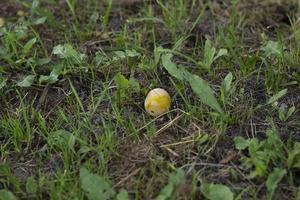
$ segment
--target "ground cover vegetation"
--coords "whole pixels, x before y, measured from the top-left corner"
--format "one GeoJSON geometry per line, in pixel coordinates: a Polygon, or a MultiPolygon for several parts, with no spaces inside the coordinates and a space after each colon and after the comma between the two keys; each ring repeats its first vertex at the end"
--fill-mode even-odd
{"type": "Polygon", "coordinates": [[[230,200],[237,199],[300,199],[300,69],[300,3],[296,0],[224,0],[1,0],[0,5],[0,200],[26,199],[81,200],[102,200],[157,199],[162,200],[189,199],[230,200]],[[147,94],[152,88],[165,88],[173,99],[170,111],[160,116],[154,117],[145,112],[144,101],[147,94]]]}

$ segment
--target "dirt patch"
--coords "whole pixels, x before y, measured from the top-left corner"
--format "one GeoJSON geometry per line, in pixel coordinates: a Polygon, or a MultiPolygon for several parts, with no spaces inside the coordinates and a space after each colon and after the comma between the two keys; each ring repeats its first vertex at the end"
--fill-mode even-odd
{"type": "Polygon", "coordinates": [[[111,161],[109,165],[109,170],[113,177],[114,177],[118,180],[123,178],[127,176],[139,168],[140,168],[147,165],[153,157],[154,156],[156,151],[152,144],[145,142],[137,142],[128,140],[124,140],[120,145],[119,150],[120,153],[114,156],[111,161]]]}
{"type": "Polygon", "coordinates": [[[22,8],[21,4],[11,2],[10,0],[6,1],[1,1],[0,4],[0,17],[9,18],[18,16],[17,15],[18,11],[23,9],[23,6],[22,8]]]}
{"type": "MultiPolygon", "coordinates": [[[[156,150],[153,145],[145,141],[133,141],[126,139],[119,145],[118,154],[113,156],[109,164],[109,172],[112,178],[114,183],[114,187],[119,188],[123,188],[127,189],[131,193],[135,193],[137,188],[145,194],[149,185],[149,183],[154,181],[157,185],[162,185],[161,178],[164,182],[165,180],[164,176],[153,178],[156,176],[151,168],[154,167],[152,161],[155,160],[156,154],[155,156],[156,150]]],[[[145,196],[145,200],[150,197],[145,196]]]]}
{"type": "Polygon", "coordinates": [[[55,154],[50,157],[50,158],[46,160],[44,164],[43,169],[44,172],[49,174],[51,176],[55,176],[58,170],[62,170],[63,168],[63,163],[62,156],[59,154],[55,154]]]}
{"type": "Polygon", "coordinates": [[[31,176],[34,176],[38,167],[37,165],[37,161],[31,154],[25,155],[17,153],[14,153],[10,155],[9,156],[3,164],[7,164],[8,165],[15,176],[20,182],[26,182],[27,178],[31,176]]]}

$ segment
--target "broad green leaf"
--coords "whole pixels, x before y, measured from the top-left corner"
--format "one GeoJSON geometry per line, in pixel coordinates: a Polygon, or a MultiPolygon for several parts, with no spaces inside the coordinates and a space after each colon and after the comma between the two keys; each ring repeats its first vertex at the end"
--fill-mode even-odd
{"type": "Polygon", "coordinates": [[[89,200],[108,200],[112,198],[115,194],[115,192],[112,188],[104,179],[99,176],[95,174],[90,173],[87,169],[81,167],[80,174],[81,187],[87,194],[87,196],[89,200]]]}
{"type": "Polygon", "coordinates": [[[160,46],[154,49],[154,56],[155,64],[157,67],[158,62],[159,63],[161,56],[162,53],[164,49],[160,46]]]}
{"type": "Polygon", "coordinates": [[[206,143],[209,139],[209,135],[207,133],[203,133],[205,134],[201,134],[198,138],[197,136],[197,142],[200,144],[206,143]]]}
{"type": "Polygon", "coordinates": [[[230,1],[232,5],[233,3],[234,7],[236,5],[241,1],[239,0],[232,0],[230,1]]]}
{"type": "Polygon", "coordinates": [[[79,154],[85,154],[93,150],[89,147],[84,145],[83,144],[77,152],[79,154]]]}
{"type": "Polygon", "coordinates": [[[204,59],[203,64],[204,62],[204,66],[206,69],[210,69],[211,68],[211,64],[213,63],[216,52],[216,50],[211,44],[211,42],[208,38],[205,43],[204,52],[204,59]]]}
{"type": "Polygon", "coordinates": [[[110,60],[106,55],[99,51],[100,52],[97,52],[95,57],[94,60],[96,64],[98,67],[101,66],[105,65],[107,66],[111,64],[110,60]]]}
{"type": "Polygon", "coordinates": [[[250,143],[250,141],[243,138],[243,137],[238,136],[234,138],[234,141],[236,149],[241,150],[245,150],[247,147],[248,149],[248,147],[250,143]]]}
{"type": "Polygon", "coordinates": [[[279,118],[281,121],[285,121],[286,119],[285,113],[285,109],[283,107],[279,107],[278,111],[279,115],[279,118]]]}
{"type": "MultiPolygon", "coordinates": [[[[10,54],[9,53],[7,48],[3,46],[0,46],[0,55],[1,57],[0,58],[2,58],[2,56],[9,56],[6,54],[10,54]]],[[[0,31],[0,35],[1,37],[1,33],[0,31]]]]}
{"type": "Polygon", "coordinates": [[[15,190],[21,190],[21,183],[20,181],[15,175],[11,169],[7,164],[1,164],[0,162],[0,176],[2,176],[6,177],[7,182],[15,188],[17,189],[15,190]]]}
{"type": "Polygon", "coordinates": [[[140,90],[140,86],[138,81],[132,76],[131,76],[129,80],[124,76],[120,73],[118,73],[114,78],[114,82],[115,82],[118,88],[118,93],[117,93],[119,100],[121,100],[126,99],[131,92],[136,91],[134,92],[139,92],[140,90]]]}
{"type": "Polygon", "coordinates": [[[140,90],[140,85],[138,81],[133,77],[130,77],[129,82],[130,88],[137,92],[141,91],[140,90]]]}
{"type": "Polygon", "coordinates": [[[22,87],[30,87],[33,83],[35,79],[36,76],[34,75],[29,75],[27,76],[21,81],[17,83],[17,86],[22,87]]]}
{"type": "Polygon", "coordinates": [[[27,26],[24,24],[16,26],[14,32],[15,30],[15,35],[9,35],[12,37],[16,36],[17,38],[15,39],[19,40],[26,39],[24,38],[28,37],[28,26],[27,26]]]}
{"type": "MultiPolygon", "coordinates": [[[[245,169],[250,171],[248,178],[264,178],[269,175],[269,170],[274,164],[281,163],[287,163],[288,167],[294,166],[294,162],[297,158],[300,151],[293,151],[295,150],[290,151],[288,155],[289,155],[287,160],[286,155],[286,149],[285,145],[281,139],[275,127],[270,128],[272,129],[267,129],[266,132],[267,138],[260,140],[256,137],[247,140],[241,137],[235,137],[234,141],[237,149],[242,150],[247,149],[247,152],[241,159],[242,164],[245,169]]],[[[273,177],[271,175],[270,180],[271,181],[273,177]]],[[[296,149],[300,149],[297,146],[296,149]]]]}
{"type": "Polygon", "coordinates": [[[125,53],[127,57],[139,57],[141,54],[137,52],[137,51],[133,49],[134,50],[125,50],[125,53]]]}
{"type": "Polygon", "coordinates": [[[283,158],[284,157],[284,153],[283,155],[284,150],[284,146],[285,146],[282,139],[280,137],[278,131],[274,128],[266,130],[267,140],[264,144],[266,149],[267,148],[268,149],[270,154],[273,158],[280,157],[281,154],[283,158]],[[274,147],[275,149],[271,148],[274,147]]]}
{"type": "Polygon", "coordinates": [[[42,83],[52,84],[57,82],[58,80],[58,75],[54,74],[50,74],[49,76],[42,75],[39,77],[39,81],[40,85],[42,83]]]}
{"type": "Polygon", "coordinates": [[[39,18],[35,20],[34,20],[33,24],[37,25],[44,24],[46,22],[47,18],[48,17],[41,17],[39,18]]]}
{"type": "Polygon", "coordinates": [[[29,193],[36,193],[37,191],[37,183],[35,179],[33,178],[35,177],[29,177],[26,182],[26,191],[29,193]]]}
{"type": "Polygon", "coordinates": [[[0,191],[0,200],[17,200],[17,197],[11,192],[7,190],[3,189],[1,190],[0,191]]]}
{"type": "Polygon", "coordinates": [[[297,160],[295,164],[294,162],[293,168],[298,169],[300,169],[300,160],[297,160]]]}
{"type": "Polygon", "coordinates": [[[77,50],[73,48],[73,46],[69,44],[66,44],[62,45],[58,45],[54,47],[52,53],[56,55],[60,58],[62,59],[66,59],[67,61],[72,63],[73,64],[81,64],[86,56],[84,55],[86,54],[82,54],[78,52],[77,51],[77,50]]]}
{"type": "Polygon", "coordinates": [[[203,103],[208,106],[217,111],[220,113],[223,113],[223,111],[214,94],[214,92],[207,82],[198,76],[196,75],[191,74],[188,78],[188,80],[193,90],[202,102],[203,103]]]}
{"type": "Polygon", "coordinates": [[[39,65],[43,65],[47,64],[52,60],[49,58],[39,58],[41,59],[36,59],[36,64],[39,65]]]}
{"type": "Polygon", "coordinates": [[[293,113],[295,112],[296,108],[297,107],[293,106],[291,107],[290,107],[286,115],[286,119],[290,118],[293,113]]]}
{"type": "Polygon", "coordinates": [[[37,42],[37,38],[33,38],[27,42],[24,46],[22,52],[24,53],[22,54],[27,54],[31,49],[36,42],[37,42]]]}
{"type": "Polygon", "coordinates": [[[270,55],[280,56],[283,48],[283,45],[280,43],[276,41],[277,42],[273,41],[268,41],[265,46],[261,47],[261,50],[265,52],[266,56],[272,56],[270,55]]]}
{"type": "Polygon", "coordinates": [[[293,148],[288,154],[287,164],[289,169],[294,168],[296,165],[296,163],[300,162],[300,143],[298,142],[296,142],[293,147],[293,148]]]}
{"type": "Polygon", "coordinates": [[[52,53],[59,56],[61,58],[66,58],[65,53],[65,49],[63,45],[58,45],[54,47],[52,53]]]}
{"type": "Polygon", "coordinates": [[[287,173],[287,171],[285,169],[275,168],[271,174],[270,173],[266,182],[267,189],[269,193],[269,199],[272,199],[274,193],[276,189],[278,184],[284,177],[287,173]]]}
{"type": "Polygon", "coordinates": [[[114,53],[116,57],[114,57],[114,60],[118,60],[119,58],[123,59],[126,58],[126,55],[124,51],[115,51],[114,53]]]}
{"type": "Polygon", "coordinates": [[[286,89],[284,89],[280,91],[274,95],[268,100],[266,104],[269,105],[267,104],[272,104],[281,98],[286,95],[288,90],[286,89]]]}
{"type": "Polygon", "coordinates": [[[116,197],[116,200],[129,200],[129,196],[127,191],[125,189],[121,189],[116,197]]]}
{"type": "Polygon", "coordinates": [[[74,148],[75,143],[76,139],[74,135],[71,133],[67,131],[63,130],[59,130],[51,133],[50,134],[48,138],[48,142],[50,146],[55,146],[61,149],[62,150],[73,150],[74,148]]]}
{"type": "Polygon", "coordinates": [[[7,81],[8,79],[4,77],[0,76],[0,89],[1,89],[6,86],[7,81]]]}
{"type": "Polygon", "coordinates": [[[46,19],[48,23],[51,27],[57,28],[61,26],[63,25],[59,23],[58,23],[57,19],[54,17],[54,13],[53,13],[49,10],[48,9],[39,7],[38,10],[40,16],[42,16],[46,17],[46,19]]]}
{"type": "Polygon", "coordinates": [[[40,1],[38,0],[33,0],[33,1],[31,6],[32,12],[38,8],[40,4],[40,1]]]}
{"type": "Polygon", "coordinates": [[[184,80],[188,81],[191,86],[193,90],[202,102],[220,113],[224,113],[216,98],[214,95],[214,92],[206,81],[200,78],[199,76],[192,74],[185,70],[176,66],[176,64],[171,61],[172,55],[173,54],[164,54],[162,57],[162,62],[164,67],[165,67],[169,74],[180,80],[184,80]]]}
{"type": "Polygon", "coordinates": [[[176,64],[171,61],[171,60],[173,56],[172,54],[164,54],[162,57],[162,63],[164,67],[168,72],[170,74],[176,78],[180,80],[184,80],[187,76],[188,72],[182,69],[177,67],[176,64]]]}
{"type": "Polygon", "coordinates": [[[205,197],[210,200],[232,200],[234,199],[234,195],[228,187],[224,185],[218,184],[204,184],[201,189],[202,192],[205,197]]]}
{"type": "Polygon", "coordinates": [[[172,199],[172,197],[174,193],[179,186],[185,182],[185,175],[183,171],[179,169],[179,170],[175,171],[177,172],[172,173],[169,179],[169,183],[160,191],[159,196],[155,199],[158,200],[167,200],[172,199]]]}
{"type": "Polygon", "coordinates": [[[245,160],[248,160],[248,164],[252,163],[251,164],[249,167],[250,168],[255,167],[255,171],[251,171],[249,177],[249,178],[262,177],[266,175],[267,173],[269,159],[268,161],[268,152],[269,152],[265,145],[264,146],[265,141],[261,141],[261,143],[257,138],[253,138],[249,140],[250,142],[248,149],[249,155],[250,157],[245,160]]]}
{"type": "Polygon", "coordinates": [[[125,76],[120,73],[119,72],[116,76],[115,74],[114,80],[117,85],[119,89],[128,89],[130,85],[129,82],[129,81],[125,76]]]}
{"type": "Polygon", "coordinates": [[[90,24],[96,24],[99,18],[99,13],[95,11],[94,11],[92,15],[90,16],[89,21],[90,24]]]}
{"type": "Polygon", "coordinates": [[[139,57],[141,54],[137,52],[135,51],[137,50],[125,50],[125,52],[123,51],[116,51],[114,52],[115,56],[114,58],[113,56],[113,60],[116,61],[121,59],[130,58],[139,57]]]}
{"type": "Polygon", "coordinates": [[[214,58],[214,60],[218,59],[219,57],[226,56],[228,54],[228,50],[226,49],[220,49],[218,53],[214,58]]]}
{"type": "Polygon", "coordinates": [[[57,82],[58,81],[58,77],[61,71],[62,70],[58,68],[54,68],[51,72],[50,75],[47,76],[43,75],[40,76],[39,81],[40,85],[42,83],[52,84],[57,82]]]}
{"type": "Polygon", "coordinates": [[[230,91],[233,78],[233,76],[231,72],[229,72],[224,79],[222,83],[222,87],[223,87],[225,92],[229,92],[230,91]]]}
{"type": "Polygon", "coordinates": [[[211,68],[212,63],[220,57],[223,56],[227,55],[228,53],[227,49],[220,49],[217,54],[216,56],[216,53],[217,51],[215,47],[213,47],[210,40],[208,38],[205,43],[204,50],[204,57],[203,61],[199,61],[199,65],[203,67],[204,69],[208,70],[212,69],[211,68]]]}

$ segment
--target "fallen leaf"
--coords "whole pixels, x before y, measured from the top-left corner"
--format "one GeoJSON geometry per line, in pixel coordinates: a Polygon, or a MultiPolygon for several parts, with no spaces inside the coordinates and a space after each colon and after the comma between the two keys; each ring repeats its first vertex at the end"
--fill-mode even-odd
{"type": "Polygon", "coordinates": [[[238,153],[234,151],[230,151],[225,158],[224,158],[218,163],[222,164],[226,164],[232,161],[237,159],[239,156],[239,154],[238,153]]]}

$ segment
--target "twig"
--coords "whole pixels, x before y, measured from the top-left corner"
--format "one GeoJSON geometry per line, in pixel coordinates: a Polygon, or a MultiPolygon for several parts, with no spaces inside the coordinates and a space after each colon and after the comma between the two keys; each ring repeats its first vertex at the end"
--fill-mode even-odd
{"type": "Polygon", "coordinates": [[[116,184],[113,186],[115,188],[121,185],[126,182],[129,178],[135,175],[139,172],[141,168],[139,168],[135,170],[127,176],[122,179],[116,184]]]}
{"type": "Polygon", "coordinates": [[[156,136],[160,134],[162,132],[167,129],[174,124],[177,120],[181,118],[183,114],[177,116],[176,117],[161,128],[154,134],[156,136]]]}
{"type": "Polygon", "coordinates": [[[166,150],[170,152],[170,153],[176,157],[180,157],[179,156],[176,152],[171,149],[167,147],[165,147],[166,150]]]}
{"type": "Polygon", "coordinates": [[[188,141],[183,141],[169,144],[161,145],[160,148],[163,148],[175,146],[179,145],[184,144],[195,142],[195,140],[186,140],[188,141]]]}

